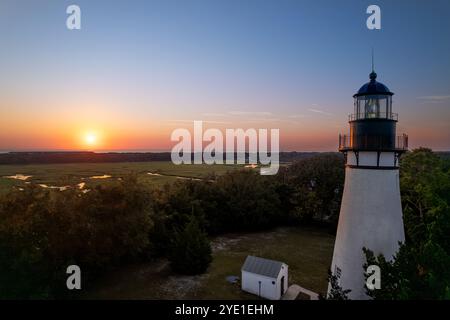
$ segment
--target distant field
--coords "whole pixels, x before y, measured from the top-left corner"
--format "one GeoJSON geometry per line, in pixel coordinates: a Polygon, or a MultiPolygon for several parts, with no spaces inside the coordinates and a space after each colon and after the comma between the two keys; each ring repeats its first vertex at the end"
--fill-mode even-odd
{"type": "Polygon", "coordinates": [[[247,255],[253,255],[285,262],[289,265],[289,285],[296,284],[318,293],[325,293],[327,289],[327,272],[330,267],[334,243],[334,236],[319,228],[280,228],[267,232],[239,234],[230,234],[213,239],[212,243],[213,251],[213,260],[206,274],[195,276],[181,276],[172,273],[166,260],[160,260],[155,262],[121,268],[104,275],[91,289],[86,292],[84,297],[90,299],[255,299],[259,297],[241,291],[239,283],[232,284],[226,281],[226,277],[231,275],[240,276],[240,269],[247,255]]]}
{"type": "Polygon", "coordinates": [[[167,161],[162,162],[134,162],[112,163],[89,163],[67,164],[47,164],[25,165],[0,165],[0,192],[4,192],[14,187],[23,187],[26,183],[39,184],[56,187],[71,186],[76,186],[78,183],[85,182],[87,186],[99,183],[104,183],[111,179],[117,179],[131,173],[136,173],[141,181],[149,184],[158,185],[184,178],[202,179],[213,173],[220,175],[232,170],[243,168],[243,166],[233,165],[175,165],[171,162],[167,161]],[[5,177],[19,175],[32,176],[26,180],[12,179],[5,177]],[[101,179],[93,179],[92,177],[109,175],[111,178],[101,179]],[[150,175],[147,173],[155,173],[158,175],[150,175]]]}

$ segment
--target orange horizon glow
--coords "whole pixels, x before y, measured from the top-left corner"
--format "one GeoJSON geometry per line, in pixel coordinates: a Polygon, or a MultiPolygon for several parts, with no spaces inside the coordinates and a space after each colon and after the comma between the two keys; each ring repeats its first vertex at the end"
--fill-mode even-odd
{"type": "MultiPolygon", "coordinates": [[[[39,127],[31,125],[26,127],[28,123],[24,122],[16,126],[8,125],[7,130],[0,131],[0,150],[11,151],[31,150],[36,151],[42,150],[105,151],[148,150],[169,151],[177,143],[171,141],[170,137],[173,130],[179,128],[185,128],[192,132],[193,123],[186,122],[182,123],[174,123],[170,121],[162,121],[146,126],[142,123],[133,126],[131,122],[117,126],[100,121],[95,126],[95,121],[91,121],[87,124],[78,125],[73,122],[65,125],[59,120],[58,125],[39,127]]],[[[205,124],[204,129],[216,127],[223,132],[228,128],[233,129],[264,128],[268,129],[275,128],[280,129],[280,151],[337,151],[337,138],[340,133],[347,133],[347,122],[337,126],[337,121],[324,121],[316,118],[314,122],[309,119],[305,122],[291,125],[274,122],[248,125],[244,121],[227,124],[205,124]]],[[[431,128],[426,129],[420,128],[401,128],[398,133],[407,132],[410,138],[410,148],[416,148],[422,146],[428,146],[436,150],[446,150],[444,143],[433,144],[441,135],[431,128]]]]}
{"type": "MultiPolygon", "coordinates": [[[[335,112],[331,114],[323,114],[308,111],[309,106],[299,107],[295,115],[288,113],[247,113],[229,112],[205,114],[202,112],[190,113],[187,109],[185,114],[180,113],[176,118],[169,113],[175,113],[169,106],[148,108],[143,115],[136,113],[123,102],[115,102],[92,94],[91,98],[87,96],[61,106],[57,101],[65,97],[55,95],[52,99],[28,105],[25,101],[4,100],[2,104],[9,103],[13,111],[9,111],[5,108],[0,108],[0,150],[7,151],[72,150],[88,151],[165,150],[169,151],[176,144],[170,140],[171,132],[178,128],[185,128],[192,132],[194,119],[204,120],[204,130],[215,127],[223,132],[226,129],[249,128],[280,129],[280,151],[337,151],[337,135],[348,132],[347,113],[335,112]]],[[[433,127],[424,126],[418,116],[406,113],[399,122],[398,134],[405,132],[410,136],[410,147],[428,146],[436,150],[448,150],[447,146],[450,136],[447,121],[435,122],[433,127]]],[[[426,119],[431,123],[433,119],[426,119]]]]}

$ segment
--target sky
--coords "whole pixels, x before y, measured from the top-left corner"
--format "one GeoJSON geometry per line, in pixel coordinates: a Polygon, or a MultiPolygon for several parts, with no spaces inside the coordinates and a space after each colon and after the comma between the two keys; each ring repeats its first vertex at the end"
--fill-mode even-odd
{"type": "Polygon", "coordinates": [[[397,134],[408,133],[411,148],[423,146],[450,151],[450,0],[417,1],[411,0],[382,1],[348,0],[339,1],[309,0],[108,0],[0,0],[0,151],[49,150],[144,150],[153,151],[170,150],[174,144],[169,137],[175,128],[192,129],[194,120],[203,120],[206,128],[279,129],[281,151],[337,151],[338,135],[348,131],[347,117],[353,110],[353,94],[367,81],[371,68],[371,51],[374,47],[377,78],[394,92],[393,108],[399,115],[397,134]],[[366,27],[367,7],[375,3],[381,7],[381,30],[370,30],[366,27]],[[66,7],[76,3],[81,9],[81,30],[68,30],[66,7]]]}

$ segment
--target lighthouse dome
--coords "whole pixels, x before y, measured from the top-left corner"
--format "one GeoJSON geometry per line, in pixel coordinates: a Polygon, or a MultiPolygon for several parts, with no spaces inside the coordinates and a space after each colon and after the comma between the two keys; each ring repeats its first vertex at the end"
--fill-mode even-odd
{"type": "Polygon", "coordinates": [[[369,95],[390,95],[392,96],[393,94],[385,85],[377,81],[376,82],[377,74],[373,72],[369,74],[370,81],[362,86],[354,96],[355,97],[369,95]]]}

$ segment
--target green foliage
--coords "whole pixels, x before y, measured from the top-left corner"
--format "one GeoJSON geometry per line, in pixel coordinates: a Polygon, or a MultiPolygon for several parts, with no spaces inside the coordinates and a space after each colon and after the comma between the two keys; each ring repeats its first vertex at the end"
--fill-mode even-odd
{"type": "Polygon", "coordinates": [[[159,190],[154,192],[155,204],[155,211],[159,212],[162,218],[158,222],[162,228],[169,231],[184,226],[194,214],[201,226],[210,234],[218,234],[229,231],[262,230],[281,224],[287,221],[286,217],[288,213],[282,210],[280,183],[273,177],[264,177],[255,172],[248,170],[230,172],[212,181],[185,181],[165,186],[163,190],[159,190]]]}
{"type": "Polygon", "coordinates": [[[218,221],[228,230],[257,230],[266,229],[274,225],[280,224],[282,219],[281,204],[280,198],[277,189],[278,185],[276,180],[271,177],[262,176],[255,172],[249,171],[233,172],[226,177],[220,177],[217,183],[219,189],[220,195],[224,200],[224,204],[220,211],[212,212],[215,216],[209,221],[218,221]]]}
{"type": "Polygon", "coordinates": [[[373,264],[380,266],[382,277],[382,289],[366,292],[375,299],[450,299],[450,174],[443,160],[428,149],[420,148],[404,156],[401,163],[401,187],[406,240],[405,244],[401,245],[398,253],[392,261],[388,261],[382,256],[376,256],[369,250],[365,249],[367,263],[364,267],[373,264]]]}
{"type": "Polygon", "coordinates": [[[326,220],[337,224],[344,182],[344,160],[341,156],[332,154],[328,155],[326,154],[298,161],[288,168],[286,174],[289,186],[294,190],[291,199],[293,206],[293,214],[299,221],[326,220]]]}
{"type": "Polygon", "coordinates": [[[404,211],[405,229],[408,241],[419,244],[426,239],[429,235],[431,225],[434,224],[439,215],[447,210],[450,203],[450,177],[449,172],[444,170],[443,165],[443,161],[429,149],[421,148],[414,151],[408,154],[402,159],[401,166],[401,183],[402,199],[404,211]]]}
{"type": "Polygon", "coordinates": [[[236,170],[218,177],[213,177],[205,181],[182,181],[166,185],[161,189],[155,189],[153,193],[155,212],[159,213],[155,220],[155,232],[152,236],[156,246],[161,253],[165,251],[174,230],[183,227],[194,213],[200,225],[209,234],[219,234],[225,232],[264,230],[278,225],[298,223],[310,223],[315,220],[326,221],[336,224],[338,215],[343,186],[344,172],[344,165],[342,157],[325,154],[302,160],[286,168],[280,168],[278,176],[263,176],[252,170],[236,170]]]}
{"type": "Polygon", "coordinates": [[[85,194],[75,189],[59,192],[31,186],[21,191],[14,191],[0,200],[0,298],[52,298],[66,296],[69,291],[65,288],[66,268],[72,263],[80,266],[84,281],[96,273],[121,262],[130,260],[144,254],[149,243],[148,234],[152,228],[151,207],[147,193],[138,185],[135,179],[131,177],[113,185],[99,186],[85,194]]]}
{"type": "Polygon", "coordinates": [[[328,275],[327,280],[330,286],[329,291],[326,296],[320,295],[319,294],[319,299],[322,300],[348,300],[348,295],[351,291],[350,289],[346,289],[344,290],[339,284],[339,276],[332,273],[331,270],[328,270],[328,275]]]}
{"type": "Polygon", "coordinates": [[[186,225],[183,230],[175,232],[173,239],[169,256],[169,261],[170,259],[172,269],[178,273],[192,275],[204,273],[212,260],[210,242],[206,234],[201,229],[195,217],[193,217],[186,225]]]}

